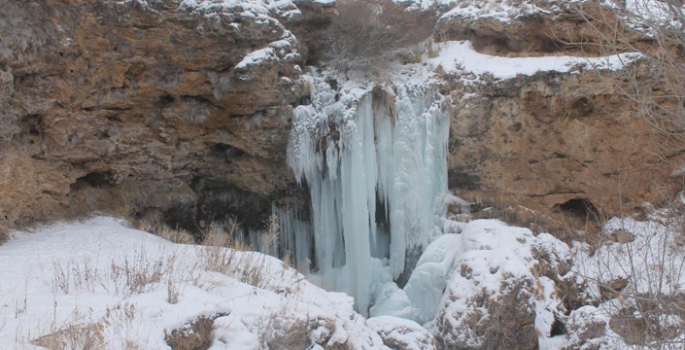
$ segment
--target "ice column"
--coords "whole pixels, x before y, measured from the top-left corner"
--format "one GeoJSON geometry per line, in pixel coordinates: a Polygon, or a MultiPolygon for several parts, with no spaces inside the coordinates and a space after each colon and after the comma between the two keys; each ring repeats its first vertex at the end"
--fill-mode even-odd
{"type": "MultiPolygon", "coordinates": [[[[389,268],[393,278],[398,278],[405,270],[409,258],[416,259],[432,238],[440,233],[438,217],[444,214],[443,199],[447,189],[446,147],[449,127],[447,118],[442,111],[445,98],[429,87],[410,88],[394,85],[394,92],[383,92],[387,95],[381,98],[371,91],[352,93],[337,92],[340,97],[336,99],[331,91],[324,88],[314,94],[312,105],[295,108],[290,141],[288,147],[288,163],[299,182],[309,185],[311,200],[311,230],[292,223],[288,229],[287,243],[297,248],[296,259],[303,260],[309,243],[314,242],[314,256],[310,257],[317,267],[311,279],[328,289],[346,292],[355,297],[357,308],[362,314],[366,314],[371,301],[372,257],[389,257],[389,268]]],[[[286,221],[295,222],[285,214],[286,221]]]]}

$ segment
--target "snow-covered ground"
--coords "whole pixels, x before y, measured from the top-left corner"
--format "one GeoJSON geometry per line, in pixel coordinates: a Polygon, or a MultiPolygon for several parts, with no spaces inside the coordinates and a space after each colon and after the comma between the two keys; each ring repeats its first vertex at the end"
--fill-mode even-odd
{"type": "MultiPolygon", "coordinates": [[[[327,292],[308,282],[302,275],[275,258],[252,252],[238,252],[227,248],[174,244],[148,233],[129,228],[120,220],[103,217],[72,223],[60,223],[31,232],[16,232],[0,249],[0,349],[76,349],[93,342],[100,349],[168,349],[164,336],[204,316],[213,320],[210,349],[270,349],[277,342],[300,348],[322,349],[342,344],[348,349],[388,349],[388,344],[403,344],[403,349],[437,349],[437,341],[477,347],[488,340],[481,331],[490,328],[492,320],[508,315],[507,303],[516,300],[518,322],[530,322],[535,339],[541,349],[577,348],[594,345],[601,349],[619,349],[629,347],[610,325],[617,313],[635,306],[635,293],[653,293],[657,287],[665,295],[676,295],[683,290],[682,268],[685,252],[670,213],[658,210],[646,220],[612,219],[606,225],[604,234],[611,239],[594,251],[586,244],[576,243],[570,247],[548,234],[535,235],[527,229],[508,226],[497,220],[478,220],[467,223],[453,223],[459,233],[444,234],[430,244],[404,290],[389,282],[379,290],[369,320],[354,311],[353,298],[341,293],[327,292]],[[581,287],[575,296],[586,302],[568,311],[564,305],[565,280],[581,287]],[[622,279],[627,281],[622,294],[607,297],[602,287],[622,279]],[[563,320],[566,330],[563,334],[552,334],[555,319],[563,320]]],[[[664,312],[655,318],[662,330],[681,331],[685,323],[676,312],[664,312]]]]}
{"type": "Polygon", "coordinates": [[[350,349],[386,349],[379,335],[354,311],[352,298],[340,293],[327,292],[309,283],[298,273],[274,258],[257,253],[243,253],[223,248],[174,244],[148,233],[127,228],[123,222],[111,218],[99,217],[80,223],[61,223],[32,232],[14,232],[10,241],[0,247],[0,349],[42,349],[38,344],[46,345],[47,338],[57,342],[56,348],[81,349],[85,342],[95,343],[105,349],[168,349],[164,335],[203,316],[215,318],[212,349],[260,349],[270,342],[298,341],[307,346],[315,343],[325,347],[346,343],[350,349]],[[304,339],[289,339],[290,334],[304,339]]]}

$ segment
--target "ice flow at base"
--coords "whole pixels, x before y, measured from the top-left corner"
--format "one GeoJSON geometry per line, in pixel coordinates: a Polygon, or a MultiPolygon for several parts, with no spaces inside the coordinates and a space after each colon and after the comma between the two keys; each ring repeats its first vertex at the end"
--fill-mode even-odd
{"type": "Polygon", "coordinates": [[[365,315],[376,291],[381,285],[406,276],[432,238],[441,234],[439,222],[444,213],[444,197],[447,191],[447,148],[449,121],[442,109],[446,99],[431,86],[408,86],[399,82],[392,86],[370,88],[354,87],[334,90],[322,79],[313,79],[312,104],[295,108],[287,156],[288,164],[299,182],[308,186],[311,197],[311,229],[303,229],[290,214],[280,220],[292,229],[281,228],[282,239],[291,243],[296,260],[310,259],[312,266],[311,279],[325,288],[348,293],[354,297],[359,311],[365,315]]]}

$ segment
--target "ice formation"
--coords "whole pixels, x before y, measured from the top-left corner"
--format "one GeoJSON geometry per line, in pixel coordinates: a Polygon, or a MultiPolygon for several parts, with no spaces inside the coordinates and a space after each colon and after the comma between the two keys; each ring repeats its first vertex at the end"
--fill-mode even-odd
{"type": "Polygon", "coordinates": [[[357,309],[366,315],[373,294],[372,287],[393,279],[405,278],[432,237],[440,234],[440,218],[444,213],[444,197],[447,192],[447,170],[446,157],[449,128],[448,119],[443,110],[445,99],[435,88],[426,85],[414,86],[397,82],[392,86],[369,88],[344,86],[340,89],[332,89],[338,84],[329,84],[322,78],[312,79],[314,88],[312,104],[295,108],[290,141],[288,147],[288,164],[299,182],[308,186],[311,197],[311,228],[306,228],[297,216],[281,211],[281,240],[293,250],[297,261],[311,260],[312,266],[312,279],[325,288],[345,292],[355,297],[357,309]]]}

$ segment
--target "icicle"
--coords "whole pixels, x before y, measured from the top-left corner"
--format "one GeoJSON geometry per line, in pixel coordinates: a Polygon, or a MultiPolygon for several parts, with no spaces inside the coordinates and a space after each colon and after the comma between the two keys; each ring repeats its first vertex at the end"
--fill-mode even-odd
{"type": "Polygon", "coordinates": [[[440,232],[438,217],[444,213],[443,198],[447,191],[446,147],[448,132],[448,121],[441,111],[444,97],[424,87],[417,89],[398,86],[393,106],[384,106],[385,101],[373,101],[374,94],[368,91],[338,96],[323,84],[319,84],[311,106],[300,106],[295,109],[290,141],[288,147],[288,164],[300,183],[307,181],[311,197],[311,228],[302,227],[289,213],[275,210],[285,223],[281,233],[284,244],[294,250],[298,261],[305,260],[305,251],[312,251],[304,242],[315,241],[314,256],[310,257],[315,266],[314,280],[325,288],[346,292],[355,297],[358,310],[365,315],[375,291],[370,288],[378,285],[381,268],[369,266],[382,266],[381,262],[371,259],[389,257],[388,278],[398,278],[415,264],[421,251],[436,233],[440,232]],[[381,221],[376,222],[377,212],[381,221]]]}
{"type": "Polygon", "coordinates": [[[275,204],[272,208],[272,213],[279,217],[279,227],[278,252],[280,256],[290,256],[291,260],[299,270],[308,273],[310,261],[310,252],[312,247],[313,239],[312,227],[309,222],[302,221],[298,210],[290,208],[278,208],[275,204]]]}

